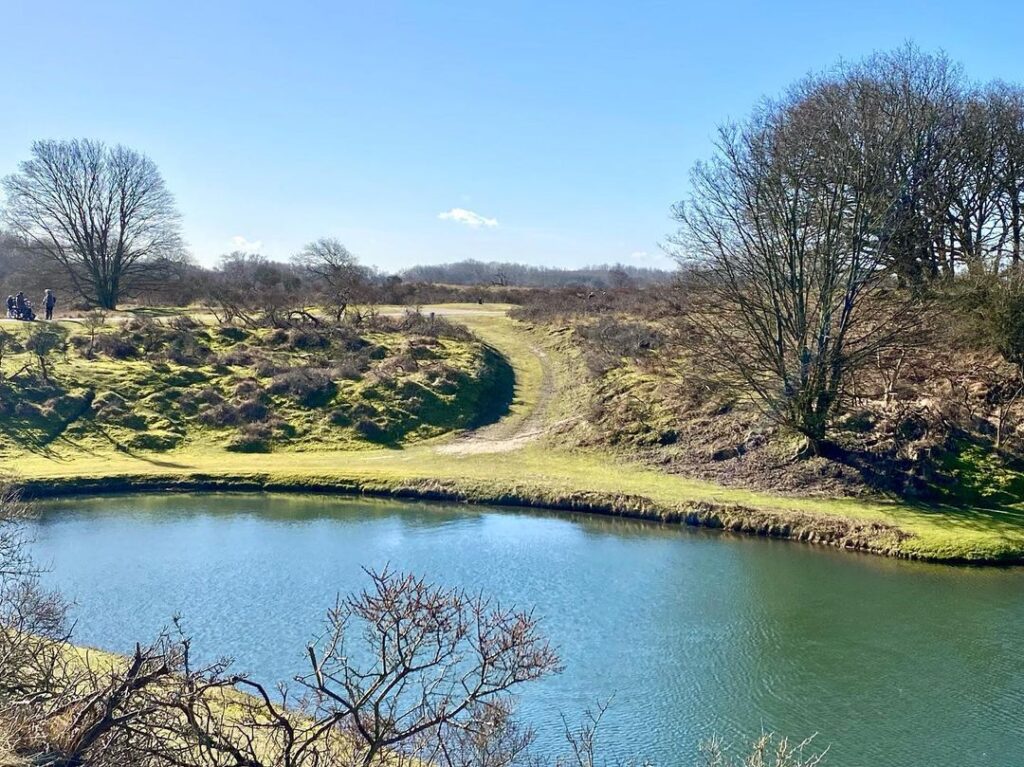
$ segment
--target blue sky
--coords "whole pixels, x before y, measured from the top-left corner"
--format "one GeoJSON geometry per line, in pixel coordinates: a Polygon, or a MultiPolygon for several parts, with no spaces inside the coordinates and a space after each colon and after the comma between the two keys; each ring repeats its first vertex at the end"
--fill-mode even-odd
{"type": "Polygon", "coordinates": [[[318,236],[338,236],[366,262],[388,270],[472,257],[564,266],[609,262],[667,265],[657,246],[672,229],[668,207],[686,194],[689,166],[707,153],[716,123],[744,115],[761,96],[777,93],[806,72],[912,40],[926,50],[944,49],[976,79],[1024,80],[1024,55],[1018,38],[1024,25],[1024,2],[746,2],[688,4],[681,2],[333,2],[84,2],[0,0],[0,176],[13,171],[36,138],[92,137],[130,145],[155,159],[177,198],[187,239],[195,259],[208,264],[240,243],[281,259],[318,236]]]}

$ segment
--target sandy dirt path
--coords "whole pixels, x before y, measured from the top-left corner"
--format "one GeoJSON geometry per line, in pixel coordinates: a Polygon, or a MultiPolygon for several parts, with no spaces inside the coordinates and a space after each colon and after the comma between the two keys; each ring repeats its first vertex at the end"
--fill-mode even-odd
{"type": "Polygon", "coordinates": [[[480,428],[462,433],[453,440],[434,448],[438,453],[450,455],[471,455],[504,453],[517,450],[541,438],[551,426],[551,410],[558,391],[555,373],[547,352],[516,328],[505,312],[483,307],[478,310],[464,307],[454,308],[440,306],[423,308],[423,312],[432,312],[467,326],[482,340],[503,355],[512,367],[515,378],[515,395],[510,412],[496,422],[480,428]]]}

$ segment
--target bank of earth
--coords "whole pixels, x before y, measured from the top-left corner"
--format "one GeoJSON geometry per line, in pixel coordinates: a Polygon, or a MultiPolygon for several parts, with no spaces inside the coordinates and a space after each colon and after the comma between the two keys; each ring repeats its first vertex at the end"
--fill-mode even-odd
{"type": "Polygon", "coordinates": [[[667,474],[610,451],[574,448],[558,438],[582,418],[586,382],[572,353],[557,334],[508,319],[505,305],[424,307],[469,327],[478,338],[507,361],[514,372],[514,390],[505,416],[489,425],[387,446],[286,449],[263,453],[243,453],[207,443],[163,451],[52,450],[21,453],[3,461],[29,497],[134,491],[145,492],[215,490],[353,493],[574,510],[720,528],[737,532],[799,540],[896,557],[954,563],[997,564],[1024,563],[1024,510],[925,505],[884,498],[800,498],[746,490],[667,474]]]}

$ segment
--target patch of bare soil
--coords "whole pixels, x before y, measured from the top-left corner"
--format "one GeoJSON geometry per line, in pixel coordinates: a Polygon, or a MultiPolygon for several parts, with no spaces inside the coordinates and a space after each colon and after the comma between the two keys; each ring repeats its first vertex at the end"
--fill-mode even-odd
{"type": "Polygon", "coordinates": [[[509,415],[495,423],[460,435],[454,441],[437,447],[439,453],[454,455],[467,455],[511,452],[538,440],[549,429],[548,414],[556,393],[556,388],[553,371],[546,351],[532,344],[530,350],[539,360],[542,371],[542,378],[536,401],[531,410],[525,414],[519,413],[509,415]]]}

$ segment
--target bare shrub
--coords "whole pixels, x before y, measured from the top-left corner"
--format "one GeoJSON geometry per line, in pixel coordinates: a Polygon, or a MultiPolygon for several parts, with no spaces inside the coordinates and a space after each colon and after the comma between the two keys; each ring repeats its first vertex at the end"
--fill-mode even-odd
{"type": "Polygon", "coordinates": [[[256,453],[270,452],[273,435],[273,431],[268,425],[261,423],[249,423],[244,425],[232,439],[227,443],[226,448],[233,452],[256,453]]]}
{"type": "Polygon", "coordinates": [[[298,350],[322,349],[330,346],[330,338],[325,334],[306,327],[291,328],[287,333],[287,338],[286,343],[289,349],[298,350]]]}
{"type": "Polygon", "coordinates": [[[236,409],[239,416],[243,422],[252,423],[266,420],[269,416],[270,412],[268,406],[257,399],[247,399],[236,404],[236,409]]]}
{"type": "Polygon", "coordinates": [[[600,375],[620,365],[623,360],[638,360],[649,356],[664,345],[665,337],[662,332],[647,323],[625,320],[614,317],[602,317],[594,322],[580,325],[577,332],[587,348],[585,362],[592,373],[600,375]]]}
{"type": "Polygon", "coordinates": [[[763,733],[746,749],[737,754],[728,748],[720,737],[713,737],[700,746],[701,767],[817,767],[824,762],[828,749],[817,751],[812,748],[813,737],[794,743],[773,733],[763,733]]]}
{"type": "Polygon", "coordinates": [[[295,368],[284,372],[278,373],[273,376],[268,388],[271,394],[287,396],[302,404],[311,407],[323,404],[334,395],[336,388],[333,377],[329,371],[318,368],[295,368]]]}
{"type": "Polygon", "coordinates": [[[257,361],[257,352],[251,347],[245,344],[240,344],[217,356],[217,360],[219,364],[236,367],[251,366],[257,361]]]}
{"type": "Polygon", "coordinates": [[[128,339],[118,333],[98,333],[92,345],[92,349],[113,359],[121,360],[134,358],[139,356],[139,349],[128,339]]]}
{"type": "Polygon", "coordinates": [[[237,407],[231,403],[225,402],[221,402],[207,407],[200,412],[199,417],[200,422],[206,425],[214,427],[226,427],[236,425],[244,421],[237,407]]]}
{"type": "Polygon", "coordinates": [[[49,383],[52,366],[52,356],[67,343],[67,332],[58,326],[47,324],[35,327],[29,335],[24,344],[25,349],[35,356],[42,380],[49,383]]]}

